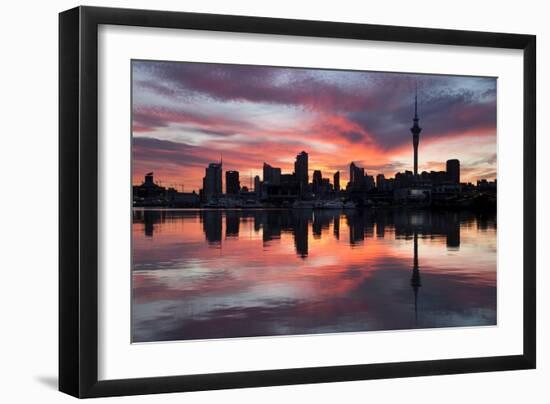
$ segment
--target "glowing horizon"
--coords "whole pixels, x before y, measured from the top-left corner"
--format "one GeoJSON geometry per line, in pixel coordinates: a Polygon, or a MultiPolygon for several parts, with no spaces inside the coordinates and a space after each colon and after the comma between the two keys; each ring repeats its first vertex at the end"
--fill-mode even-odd
{"type": "Polygon", "coordinates": [[[410,132],[414,110],[414,90],[418,84],[420,126],[419,171],[444,170],[446,160],[456,158],[461,162],[461,182],[496,178],[496,78],[350,71],[177,62],[132,61],[132,84],[133,184],[140,184],[145,174],[152,171],[163,185],[184,186],[186,191],[200,190],[206,166],[223,158],[224,171],[239,170],[241,185],[250,186],[250,178],[261,174],[263,162],[282,169],[282,173],[293,173],[295,156],[304,149],[308,153],[310,181],[314,170],[321,170],[324,178],[331,178],[339,170],[341,186],[346,187],[351,161],[364,168],[369,175],[383,174],[388,177],[412,168],[412,136],[410,132]]]}

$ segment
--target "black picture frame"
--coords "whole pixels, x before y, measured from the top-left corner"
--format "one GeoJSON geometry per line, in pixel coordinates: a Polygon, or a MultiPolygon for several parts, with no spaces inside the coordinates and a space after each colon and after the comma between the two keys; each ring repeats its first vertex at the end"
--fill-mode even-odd
{"type": "Polygon", "coordinates": [[[78,7],[59,14],[59,258],[59,387],[61,391],[80,398],[299,384],[508,370],[536,368],[536,175],[536,36],[527,35],[330,22],[175,12],[87,7],[78,7]],[[382,41],[518,49],[523,51],[524,69],[523,86],[523,203],[523,220],[523,354],[519,355],[458,359],[271,370],[98,381],[98,134],[98,28],[100,24],[201,30],[382,41]]]}

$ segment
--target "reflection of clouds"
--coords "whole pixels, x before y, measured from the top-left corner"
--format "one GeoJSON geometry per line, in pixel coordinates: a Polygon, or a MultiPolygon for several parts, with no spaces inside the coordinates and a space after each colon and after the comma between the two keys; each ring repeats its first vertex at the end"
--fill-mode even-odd
{"type": "MultiPolygon", "coordinates": [[[[213,222],[197,219],[198,212],[176,212],[154,217],[152,237],[146,238],[141,216],[134,217],[133,323],[134,341],[142,341],[354,331],[496,324],[496,223],[489,217],[479,218],[472,214],[423,213],[411,215],[378,212],[364,216],[361,222],[364,239],[360,247],[351,248],[349,236],[351,229],[339,213],[319,213],[320,237],[313,237],[313,216],[308,216],[305,236],[309,238],[307,258],[301,258],[294,247],[295,238],[292,232],[292,217],[261,211],[252,219],[241,211],[239,236],[219,240],[217,249],[209,248],[205,238],[204,224],[213,222]],[[414,316],[414,295],[410,284],[413,261],[412,236],[418,234],[419,264],[422,281],[418,296],[418,321],[414,316]],[[455,225],[460,227],[460,248],[450,248],[445,235],[455,232],[455,225]],[[276,238],[266,240],[262,234],[270,223],[269,233],[276,238]],[[337,218],[340,226],[340,237],[335,237],[334,228],[337,218]],[[282,216],[266,218],[270,214],[282,216]]],[[[219,212],[224,218],[215,225],[226,226],[225,213],[219,212]]]]}
{"type": "MultiPolygon", "coordinates": [[[[431,327],[486,325],[495,324],[495,288],[462,284],[456,277],[430,274],[422,277],[424,284],[419,301],[419,323],[415,324],[412,303],[412,294],[408,282],[408,270],[382,269],[372,272],[370,277],[359,282],[345,294],[321,294],[322,299],[314,294],[296,297],[296,291],[285,286],[277,287],[253,288],[249,291],[239,291],[229,296],[204,295],[184,300],[168,300],[152,303],[160,315],[156,321],[149,311],[140,322],[140,316],[135,317],[135,341],[147,340],[148,326],[163,332],[154,332],[153,340],[168,340],[194,338],[210,338],[331,332],[403,329],[419,327],[431,327]]],[[[135,311],[140,313],[142,304],[137,306],[135,311]]]]}

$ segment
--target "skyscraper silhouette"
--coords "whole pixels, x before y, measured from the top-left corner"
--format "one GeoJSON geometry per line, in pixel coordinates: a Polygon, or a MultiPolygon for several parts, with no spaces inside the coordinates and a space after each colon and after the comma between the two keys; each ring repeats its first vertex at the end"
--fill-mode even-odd
{"type": "Polygon", "coordinates": [[[335,192],[339,192],[340,190],[340,171],[337,171],[334,175],[333,177],[334,189],[335,192]]]}
{"type": "Polygon", "coordinates": [[[273,167],[270,165],[264,162],[263,167],[263,181],[272,185],[279,185],[280,183],[281,172],[281,168],[273,167]]]}
{"type": "Polygon", "coordinates": [[[355,190],[363,190],[365,183],[365,172],[364,168],[358,166],[353,162],[351,162],[350,167],[349,181],[350,185],[350,189],[355,190]]]}
{"type": "Polygon", "coordinates": [[[238,194],[240,190],[240,186],[239,173],[238,171],[226,171],[226,193],[232,195],[236,195],[238,194]]]}
{"type": "Polygon", "coordinates": [[[298,182],[301,192],[305,192],[307,188],[309,180],[308,169],[309,171],[308,164],[308,154],[304,151],[303,151],[297,155],[295,163],[295,169],[296,181],[298,182]]]}
{"type": "Polygon", "coordinates": [[[320,170],[315,170],[313,173],[313,179],[312,183],[313,191],[315,194],[319,194],[321,192],[322,182],[322,174],[320,170]]]}
{"type": "Polygon", "coordinates": [[[203,187],[206,198],[216,197],[222,195],[222,162],[219,163],[210,163],[205,172],[205,176],[203,179],[203,187]]]}
{"type": "Polygon", "coordinates": [[[446,161],[446,169],[448,180],[455,184],[459,184],[460,182],[460,163],[458,159],[451,159],[446,161]]]}
{"type": "Polygon", "coordinates": [[[418,124],[419,120],[417,110],[417,90],[415,90],[415,112],[413,120],[413,125],[410,130],[413,136],[414,161],[414,175],[416,176],[418,173],[418,153],[419,135],[422,129],[418,124]]]}

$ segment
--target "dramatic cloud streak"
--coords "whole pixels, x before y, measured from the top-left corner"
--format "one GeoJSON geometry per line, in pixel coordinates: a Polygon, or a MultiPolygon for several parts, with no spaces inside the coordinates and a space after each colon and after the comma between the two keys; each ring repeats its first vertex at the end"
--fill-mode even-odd
{"type": "Polygon", "coordinates": [[[200,188],[205,165],[223,157],[225,169],[240,170],[243,183],[248,184],[249,177],[260,173],[264,160],[288,172],[292,171],[294,156],[303,149],[310,153],[310,169],[321,169],[326,177],[341,169],[343,183],[347,182],[347,168],[351,160],[363,165],[370,174],[383,173],[392,177],[397,170],[411,169],[411,137],[409,129],[412,123],[414,91],[418,85],[420,124],[423,128],[420,143],[420,171],[440,168],[448,158],[460,158],[463,170],[463,180],[474,181],[483,176],[494,177],[496,170],[496,79],[491,78],[327,70],[195,63],[134,61],[132,65],[133,75],[133,118],[134,152],[133,181],[138,184],[145,172],[154,171],[167,183],[185,184],[187,190],[200,188]]]}

